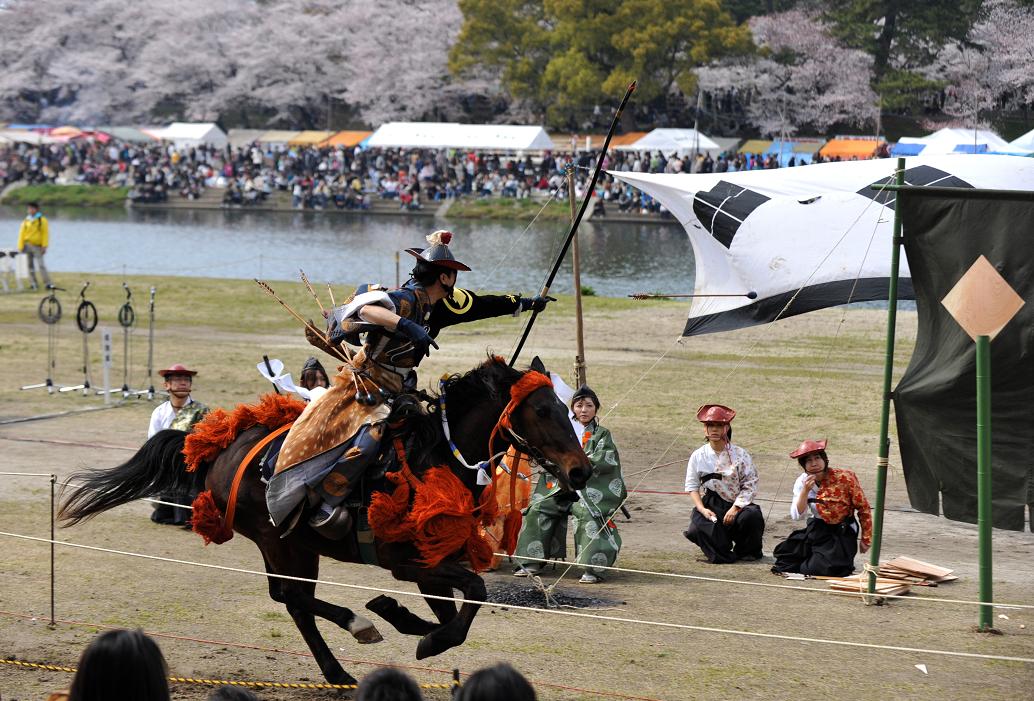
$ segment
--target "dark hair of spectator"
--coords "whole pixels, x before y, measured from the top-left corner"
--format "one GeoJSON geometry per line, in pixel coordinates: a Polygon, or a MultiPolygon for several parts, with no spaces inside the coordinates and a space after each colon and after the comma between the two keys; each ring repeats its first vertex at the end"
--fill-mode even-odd
{"type": "Polygon", "coordinates": [[[422,701],[422,695],[419,687],[414,680],[402,671],[392,668],[381,668],[365,676],[358,686],[355,701],[422,701]]]}
{"type": "Polygon", "coordinates": [[[212,691],[207,698],[207,701],[260,701],[254,693],[247,689],[233,686],[222,686],[212,691]]]}
{"type": "Polygon", "coordinates": [[[484,668],[475,672],[462,686],[456,698],[457,701],[536,701],[536,695],[534,689],[524,676],[509,664],[500,663],[493,666],[484,668]]]}
{"type": "Polygon", "coordinates": [[[32,208],[38,210],[40,209],[39,203],[35,201],[31,201],[27,203],[27,208],[32,208]]]}
{"type": "Polygon", "coordinates": [[[441,274],[447,274],[453,271],[442,267],[434,265],[419,258],[411,273],[412,278],[423,287],[429,287],[435,283],[441,274]]]}
{"type": "Polygon", "coordinates": [[[145,699],[149,701],[169,701],[170,697],[167,678],[167,665],[157,644],[141,630],[116,629],[100,634],[89,644],[80,657],[77,673],[73,679],[69,695],[69,701],[109,701],[113,699],[145,699]]]}
{"type": "Polygon", "coordinates": [[[827,454],[825,450],[821,450],[819,451],[815,451],[815,453],[809,453],[801,456],[797,458],[799,464],[803,469],[808,458],[813,454],[817,453],[822,459],[824,464],[824,468],[828,468],[829,464],[829,460],[827,454]]]}
{"type": "Polygon", "coordinates": [[[326,370],[316,358],[310,357],[303,366],[300,378],[300,385],[306,389],[312,389],[315,387],[329,388],[330,384],[326,370]]]}

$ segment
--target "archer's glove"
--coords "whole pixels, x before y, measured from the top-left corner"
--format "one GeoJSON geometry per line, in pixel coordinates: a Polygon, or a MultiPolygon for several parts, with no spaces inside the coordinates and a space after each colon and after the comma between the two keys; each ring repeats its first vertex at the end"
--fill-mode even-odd
{"type": "Polygon", "coordinates": [[[537,296],[530,298],[520,298],[521,311],[528,311],[541,312],[545,309],[548,302],[556,301],[554,297],[537,295],[537,296]]]}
{"type": "Polygon", "coordinates": [[[331,355],[335,354],[332,347],[333,341],[329,345],[315,330],[315,323],[310,319],[308,324],[305,329],[305,337],[308,342],[315,347],[331,355]]]}
{"type": "Polygon", "coordinates": [[[429,349],[432,347],[439,349],[438,345],[423,326],[419,325],[408,319],[400,318],[396,327],[396,331],[406,337],[413,343],[416,355],[418,361],[425,356],[429,356],[429,349]]]}

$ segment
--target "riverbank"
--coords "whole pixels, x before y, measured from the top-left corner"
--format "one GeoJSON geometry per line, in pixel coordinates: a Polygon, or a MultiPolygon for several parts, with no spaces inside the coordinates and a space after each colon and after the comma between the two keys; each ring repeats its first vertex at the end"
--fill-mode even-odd
{"type": "MultiPolygon", "coordinates": [[[[329,214],[407,216],[496,221],[517,221],[566,222],[570,220],[569,203],[539,198],[522,199],[495,197],[474,198],[468,197],[429,203],[418,208],[401,207],[398,200],[375,198],[368,209],[338,209],[334,207],[317,210],[310,209],[300,210],[292,207],[290,194],[276,190],[263,202],[246,205],[227,205],[223,203],[224,190],[213,188],[205,189],[198,199],[187,199],[174,195],[168,200],[158,203],[130,202],[127,198],[128,188],[114,188],[96,185],[64,185],[46,184],[8,188],[0,198],[1,205],[21,206],[30,201],[40,202],[41,206],[130,207],[141,210],[210,210],[261,212],[299,212],[329,214]]],[[[603,214],[587,210],[585,218],[598,223],[627,223],[678,226],[678,222],[669,215],[618,212],[616,207],[611,207],[603,214]]]]}
{"type": "Polygon", "coordinates": [[[17,187],[9,187],[0,198],[0,204],[15,206],[23,206],[30,202],[36,202],[43,206],[120,207],[125,206],[129,188],[79,184],[69,185],[40,184],[17,187]]]}

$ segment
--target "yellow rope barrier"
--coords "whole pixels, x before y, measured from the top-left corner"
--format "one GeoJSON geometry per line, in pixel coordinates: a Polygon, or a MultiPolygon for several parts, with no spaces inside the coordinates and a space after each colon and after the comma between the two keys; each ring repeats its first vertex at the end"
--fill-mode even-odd
{"type": "MultiPolygon", "coordinates": [[[[179,683],[212,686],[228,686],[258,688],[302,689],[329,689],[354,690],[358,688],[357,684],[306,683],[296,682],[245,681],[216,679],[192,678],[169,676],[168,681],[174,683],[179,683]]],[[[0,663],[26,668],[71,673],[77,672],[77,668],[8,659],[0,659],[0,663]]],[[[453,681],[446,683],[423,683],[418,686],[423,689],[451,689],[459,684],[453,681]]]]}

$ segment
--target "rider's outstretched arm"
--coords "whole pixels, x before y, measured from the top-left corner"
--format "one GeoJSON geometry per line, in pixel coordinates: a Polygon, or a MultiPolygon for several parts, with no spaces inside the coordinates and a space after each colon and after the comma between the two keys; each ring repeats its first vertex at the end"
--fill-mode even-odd
{"type": "Polygon", "coordinates": [[[546,297],[523,297],[519,295],[481,295],[456,287],[451,297],[442,300],[435,304],[432,310],[430,325],[434,330],[457,324],[508,315],[515,315],[538,307],[540,312],[552,298],[546,297]]]}

